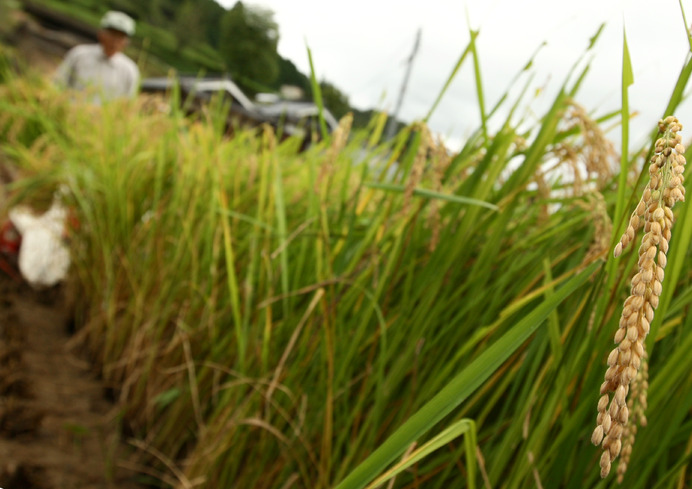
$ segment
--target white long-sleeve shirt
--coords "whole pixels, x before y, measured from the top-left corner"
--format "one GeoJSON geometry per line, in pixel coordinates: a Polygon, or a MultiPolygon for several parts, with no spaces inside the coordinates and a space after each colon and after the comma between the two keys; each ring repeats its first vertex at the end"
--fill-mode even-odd
{"type": "Polygon", "coordinates": [[[100,44],[88,44],[74,47],[68,52],[55,75],[55,82],[71,89],[94,91],[95,102],[105,101],[125,97],[135,97],[138,88],[140,75],[136,64],[124,54],[118,53],[109,58],[106,57],[100,44]]]}

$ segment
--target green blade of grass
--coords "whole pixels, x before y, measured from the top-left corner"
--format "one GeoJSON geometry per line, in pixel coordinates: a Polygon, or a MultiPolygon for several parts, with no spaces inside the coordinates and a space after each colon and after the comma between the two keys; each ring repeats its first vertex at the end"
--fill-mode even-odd
{"type": "Polygon", "coordinates": [[[687,22],[685,12],[683,7],[682,0],[679,1],[679,2],[681,13],[681,17],[683,21],[683,24],[685,27],[687,37],[689,46],[690,46],[690,51],[692,51],[692,34],[688,26],[690,25],[687,22]]]}
{"type": "MultiPolygon", "coordinates": [[[[413,195],[430,199],[437,199],[460,204],[474,205],[484,207],[495,211],[499,211],[499,207],[493,204],[477,199],[462,196],[446,194],[425,189],[415,187],[413,195]]],[[[371,188],[394,192],[401,193],[405,192],[405,186],[394,184],[388,184],[373,182],[369,182],[365,184],[365,186],[371,188]]]]}
{"type": "Polygon", "coordinates": [[[623,221],[625,220],[621,218],[625,204],[629,158],[629,114],[628,91],[634,81],[630,56],[627,42],[626,33],[623,27],[622,79],[621,94],[622,101],[621,114],[621,127],[622,131],[621,142],[621,153],[619,181],[615,215],[619,221],[617,226],[614,227],[614,234],[620,236],[623,221]]]}
{"type": "Polygon", "coordinates": [[[579,274],[571,279],[520,321],[452,380],[435,396],[416,412],[350,474],[336,486],[336,489],[361,489],[388,466],[391,462],[403,453],[407,447],[458,406],[472,393],[530,337],[562,301],[584,284],[600,264],[594,263],[579,274]]]}
{"type": "Polygon", "coordinates": [[[414,451],[369,485],[367,489],[375,489],[434,452],[462,435],[466,435],[467,480],[469,488],[475,488],[475,467],[476,459],[475,455],[476,445],[476,431],[475,422],[470,419],[462,419],[456,422],[419,448],[414,451]]]}
{"type": "Polygon", "coordinates": [[[470,45],[473,58],[474,76],[476,87],[476,92],[479,111],[480,113],[481,125],[484,137],[488,137],[487,126],[487,115],[485,105],[485,100],[481,75],[479,58],[476,45],[476,38],[480,32],[471,30],[469,25],[469,31],[471,34],[471,40],[470,45]]]}
{"type": "Polygon", "coordinates": [[[307,46],[307,50],[310,68],[310,79],[313,92],[314,101],[318,108],[318,114],[319,122],[322,138],[326,139],[328,135],[328,131],[324,116],[324,108],[322,95],[320,86],[317,80],[312,56],[310,48],[307,46]]]}
{"type": "Polygon", "coordinates": [[[458,71],[471,50],[472,43],[479,32],[471,31],[471,41],[459,58],[455,66],[452,70],[445,83],[423,121],[428,122],[430,118],[436,109],[450,85],[456,76],[458,71]]]}

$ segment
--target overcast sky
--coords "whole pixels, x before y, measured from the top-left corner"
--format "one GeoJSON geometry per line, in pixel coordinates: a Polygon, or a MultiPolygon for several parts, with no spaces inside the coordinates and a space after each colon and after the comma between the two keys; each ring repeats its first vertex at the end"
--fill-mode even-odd
{"type": "MultiPolygon", "coordinates": [[[[318,77],[333,83],[347,95],[352,107],[394,110],[418,28],[422,31],[421,44],[413,63],[410,80],[400,115],[401,120],[411,121],[425,116],[469,41],[468,25],[480,32],[477,42],[487,107],[491,107],[507,89],[511,81],[545,40],[546,45],[538,51],[532,70],[534,79],[529,99],[536,118],[546,110],[573,65],[586,50],[590,39],[602,23],[607,23],[593,53],[591,69],[576,100],[597,116],[620,107],[623,26],[626,30],[636,83],[630,89],[630,108],[640,114],[632,123],[632,148],[641,144],[661,116],[689,50],[679,0],[587,0],[564,2],[552,0],[352,0],[345,2],[322,0],[245,0],[246,5],[253,4],[273,10],[280,32],[279,53],[294,62],[302,72],[309,73],[306,45],[311,49],[318,77]]],[[[465,63],[430,122],[431,128],[453,141],[460,141],[479,125],[478,106],[470,57],[465,63]]],[[[691,104],[686,103],[676,114],[692,136],[691,104]]],[[[692,22],[692,0],[683,0],[687,16],[692,22]]],[[[236,0],[220,0],[229,9],[236,0]]],[[[619,141],[619,130],[612,138],[619,141]]]]}

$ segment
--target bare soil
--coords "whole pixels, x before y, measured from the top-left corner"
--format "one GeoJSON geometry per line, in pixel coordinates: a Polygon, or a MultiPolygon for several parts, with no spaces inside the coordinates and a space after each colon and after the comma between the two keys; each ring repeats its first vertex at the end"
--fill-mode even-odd
{"type": "Polygon", "coordinates": [[[136,475],[123,469],[129,449],[120,434],[119,414],[115,406],[107,400],[104,387],[71,345],[69,294],[65,285],[48,291],[37,292],[0,271],[0,487],[4,489],[142,489],[136,482],[136,475]]]}

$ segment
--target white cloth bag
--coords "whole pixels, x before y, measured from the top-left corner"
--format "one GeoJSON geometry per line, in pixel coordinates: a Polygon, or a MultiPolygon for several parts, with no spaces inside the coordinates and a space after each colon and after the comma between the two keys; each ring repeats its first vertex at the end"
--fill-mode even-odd
{"type": "Polygon", "coordinates": [[[49,210],[40,216],[36,216],[29,208],[22,206],[15,207],[9,211],[9,218],[22,236],[22,240],[18,260],[19,270],[24,279],[35,289],[42,289],[53,286],[66,278],[70,264],[70,253],[63,239],[67,211],[57,197],[49,210]]]}

